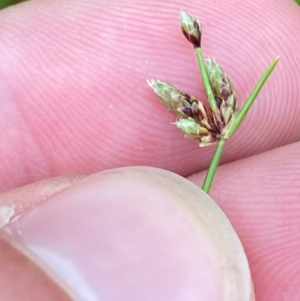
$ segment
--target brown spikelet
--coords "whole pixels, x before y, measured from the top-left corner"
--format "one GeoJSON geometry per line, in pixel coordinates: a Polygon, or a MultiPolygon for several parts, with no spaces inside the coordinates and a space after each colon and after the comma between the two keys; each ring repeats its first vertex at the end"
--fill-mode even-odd
{"type": "Polygon", "coordinates": [[[185,12],[182,11],[180,14],[181,28],[182,31],[187,40],[191,43],[192,43],[195,48],[200,47],[201,47],[201,41],[202,27],[200,21],[195,18],[189,14],[185,12]]]}
{"type": "Polygon", "coordinates": [[[166,108],[167,107],[179,120],[174,124],[184,133],[187,138],[195,140],[199,143],[200,146],[206,146],[218,141],[221,133],[220,128],[215,122],[214,116],[210,110],[208,111],[202,102],[195,97],[189,95],[184,92],[179,90],[174,86],[166,82],[157,81],[153,80],[149,80],[148,83],[155,93],[160,99],[166,108]]]}

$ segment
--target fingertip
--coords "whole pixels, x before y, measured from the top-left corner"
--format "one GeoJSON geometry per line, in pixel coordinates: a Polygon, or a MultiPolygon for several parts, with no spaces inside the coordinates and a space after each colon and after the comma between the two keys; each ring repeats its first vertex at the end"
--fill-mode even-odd
{"type": "Polygon", "coordinates": [[[209,197],[197,187],[181,177],[163,170],[146,167],[114,169],[88,177],[33,209],[24,213],[5,227],[13,241],[19,245],[42,267],[76,299],[85,300],[103,299],[108,300],[200,300],[206,301],[233,300],[249,300],[252,293],[251,278],[243,248],[225,216],[209,197]]]}

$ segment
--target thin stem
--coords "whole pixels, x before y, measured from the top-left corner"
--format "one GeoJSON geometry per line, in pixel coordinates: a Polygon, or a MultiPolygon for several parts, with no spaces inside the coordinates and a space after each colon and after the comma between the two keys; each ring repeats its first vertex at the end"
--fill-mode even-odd
{"type": "Polygon", "coordinates": [[[17,4],[17,3],[25,1],[26,0],[0,0],[0,9],[3,9],[11,5],[17,4]]]}
{"type": "Polygon", "coordinates": [[[224,139],[220,139],[218,143],[212,160],[211,162],[204,181],[202,188],[202,190],[206,192],[207,193],[209,193],[215,174],[220,161],[223,150],[224,149],[225,141],[224,139]]]}
{"type": "Polygon", "coordinates": [[[237,129],[245,117],[255,100],[263,86],[273,71],[277,64],[280,58],[278,55],[269,66],[266,70],[253,90],[242,108],[235,117],[232,123],[226,131],[226,132],[224,136],[226,139],[230,138],[237,129]]]}
{"type": "Polygon", "coordinates": [[[202,52],[202,50],[200,47],[197,47],[196,49],[195,47],[199,67],[202,77],[203,82],[208,100],[209,103],[212,111],[215,112],[218,110],[218,109],[214,96],[211,86],[205,63],[202,52]]]}

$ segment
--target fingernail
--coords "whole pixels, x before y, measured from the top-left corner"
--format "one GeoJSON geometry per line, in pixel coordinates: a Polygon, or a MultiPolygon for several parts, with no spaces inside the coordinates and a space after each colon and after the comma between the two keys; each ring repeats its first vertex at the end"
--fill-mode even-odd
{"type": "Polygon", "coordinates": [[[36,206],[47,199],[63,190],[68,188],[74,184],[81,180],[86,176],[83,175],[71,175],[67,176],[62,176],[51,178],[37,182],[12,190],[5,192],[0,194],[0,228],[9,222],[10,219],[20,215],[23,212],[36,206]]]}
{"type": "Polygon", "coordinates": [[[208,195],[196,186],[185,179],[172,173],[158,169],[142,167],[130,167],[107,171],[88,177],[69,188],[51,197],[31,210],[25,212],[17,219],[9,223],[4,229],[11,242],[29,256],[72,296],[73,300],[93,301],[98,300],[146,301],[161,300],[195,300],[212,301],[229,300],[234,301],[251,300],[252,292],[251,279],[246,257],[240,242],[226,217],[208,195]]]}

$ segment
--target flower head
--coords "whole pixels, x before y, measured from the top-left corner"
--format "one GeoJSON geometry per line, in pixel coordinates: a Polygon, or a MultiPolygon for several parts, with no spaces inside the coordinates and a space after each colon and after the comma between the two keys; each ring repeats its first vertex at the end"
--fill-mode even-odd
{"type": "Polygon", "coordinates": [[[181,29],[182,31],[187,40],[193,44],[195,48],[200,47],[201,47],[201,40],[202,28],[201,24],[198,19],[195,18],[189,14],[183,11],[180,13],[181,29]]]}
{"type": "MultiPolygon", "coordinates": [[[[245,105],[240,111],[236,106],[236,96],[230,79],[220,66],[215,60],[209,59],[205,63],[202,55],[201,42],[202,27],[200,21],[184,11],[180,13],[181,24],[181,29],[186,38],[195,46],[197,55],[200,53],[199,58],[199,65],[202,72],[203,81],[205,86],[209,104],[208,110],[202,102],[195,97],[188,94],[178,89],[170,83],[157,80],[151,80],[147,81],[149,85],[154,91],[166,108],[174,114],[178,119],[175,124],[184,133],[186,137],[197,141],[200,146],[206,146],[221,140],[227,140],[232,135],[252,104],[259,91],[256,89],[253,93],[254,96],[250,95],[249,100],[250,105],[245,105]]],[[[270,66],[266,73],[269,77],[270,72],[274,69],[279,59],[278,57],[270,66]]],[[[264,76],[260,82],[260,88],[265,81],[264,76]]]]}
{"type": "Polygon", "coordinates": [[[158,80],[147,80],[148,85],[152,88],[154,92],[158,97],[166,108],[178,117],[184,115],[183,109],[181,104],[182,104],[187,102],[185,93],[184,93],[180,91],[174,86],[167,82],[163,82],[158,80]],[[182,108],[182,111],[178,110],[178,108],[182,108]]]}
{"type": "Polygon", "coordinates": [[[178,128],[183,132],[185,137],[189,139],[195,140],[199,145],[201,147],[207,146],[216,143],[218,140],[218,134],[213,131],[212,129],[208,129],[208,128],[200,124],[199,123],[198,121],[193,118],[190,117],[185,119],[184,118],[180,119],[175,123],[177,127],[178,128]]]}
{"type": "Polygon", "coordinates": [[[174,114],[178,119],[176,125],[185,135],[185,137],[195,140],[199,143],[200,146],[206,146],[211,144],[217,142],[220,133],[214,121],[213,115],[212,115],[210,110],[208,111],[202,102],[195,97],[189,95],[184,92],[179,90],[174,86],[166,82],[162,82],[157,80],[148,80],[149,85],[160,99],[166,108],[174,114]]]}
{"type": "Polygon", "coordinates": [[[215,60],[208,59],[206,65],[207,71],[212,89],[218,108],[219,108],[221,120],[218,120],[222,127],[227,125],[234,114],[237,110],[236,105],[236,98],[231,81],[227,74],[223,70],[219,64],[217,64],[215,60]]]}

